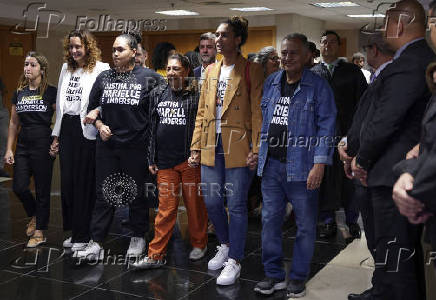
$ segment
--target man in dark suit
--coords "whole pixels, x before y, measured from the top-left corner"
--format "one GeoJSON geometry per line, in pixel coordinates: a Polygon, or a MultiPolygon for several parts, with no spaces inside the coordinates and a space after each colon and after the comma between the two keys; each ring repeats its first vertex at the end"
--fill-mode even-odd
{"type": "MultiPolygon", "coordinates": [[[[352,159],[356,156],[360,146],[359,141],[361,126],[368,112],[369,107],[376,97],[381,81],[377,79],[379,76],[391,62],[395,53],[387,44],[383,39],[383,35],[379,32],[370,35],[364,47],[367,57],[368,64],[376,71],[371,76],[370,84],[362,96],[359,102],[358,107],[354,115],[352,125],[347,134],[347,137],[343,139],[338,148],[341,161],[344,163],[344,171],[348,178],[352,179],[351,164],[352,159]]],[[[359,180],[354,179],[355,188],[355,192],[354,196],[357,200],[363,223],[367,242],[367,246],[373,258],[375,257],[374,222],[372,205],[369,195],[368,188],[362,185],[359,180]]],[[[361,294],[350,294],[348,297],[349,300],[360,299],[361,294]]],[[[363,293],[363,295],[370,293],[371,288],[363,293]]]]}
{"type": "Polygon", "coordinates": [[[212,32],[203,33],[200,37],[199,48],[201,61],[202,65],[194,69],[194,74],[195,78],[200,79],[203,75],[208,65],[215,63],[216,59],[217,50],[215,44],[215,36],[212,32]]]}
{"type": "Polygon", "coordinates": [[[423,226],[412,225],[398,211],[392,198],[392,190],[395,180],[393,166],[404,158],[409,150],[418,143],[422,119],[430,94],[425,82],[425,70],[428,64],[435,59],[435,55],[425,40],[425,11],[416,0],[405,0],[393,4],[386,14],[385,41],[396,51],[393,61],[378,78],[381,84],[377,89],[378,96],[372,102],[362,126],[360,137],[360,145],[357,156],[352,160],[352,167],[355,177],[359,178],[363,184],[367,184],[373,207],[376,248],[375,270],[373,276],[373,288],[371,294],[360,297],[360,299],[425,299],[425,284],[423,268],[423,255],[420,240],[423,226]]]}
{"type": "MultiPolygon", "coordinates": [[[[394,186],[393,193],[393,198],[401,214],[407,217],[410,223],[414,224],[425,223],[426,227],[427,238],[431,243],[434,252],[436,249],[436,204],[435,198],[436,192],[436,92],[436,63],[432,63],[427,67],[426,77],[429,88],[433,94],[423,119],[422,123],[420,143],[409,152],[407,158],[395,166],[396,173],[401,175],[394,186]]],[[[429,21],[432,43],[436,47],[436,28],[434,25],[434,19],[436,16],[436,0],[433,0],[429,5],[429,10],[428,15],[431,21],[429,21]]],[[[428,264],[435,260],[433,255],[425,262],[428,264]]]]}
{"type": "MultiPolygon", "coordinates": [[[[366,80],[362,72],[356,65],[346,62],[338,57],[340,41],[339,35],[333,31],[326,31],[321,38],[321,48],[322,63],[315,65],[311,70],[326,79],[329,83],[334,92],[336,106],[337,108],[336,136],[339,137],[345,136],[352,123],[353,116],[360,98],[367,86],[366,80]]],[[[332,166],[326,167],[325,174],[320,190],[320,196],[319,207],[320,215],[319,236],[327,238],[336,235],[337,228],[335,217],[335,212],[342,204],[345,208],[346,220],[350,233],[353,238],[360,238],[360,228],[357,222],[359,213],[354,193],[354,186],[351,180],[345,177],[343,169],[343,165],[339,158],[338,152],[335,151],[332,166]]]]}

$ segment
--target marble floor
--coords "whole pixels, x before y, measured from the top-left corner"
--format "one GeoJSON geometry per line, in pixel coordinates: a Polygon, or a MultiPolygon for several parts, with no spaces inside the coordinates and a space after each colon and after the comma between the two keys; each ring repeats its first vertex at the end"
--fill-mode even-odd
{"type": "MultiPolygon", "coordinates": [[[[177,225],[169,245],[167,263],[165,267],[156,270],[132,271],[122,257],[129,246],[130,230],[120,223],[126,210],[118,210],[109,234],[104,244],[106,251],[110,249],[111,259],[105,258],[104,264],[92,265],[78,265],[71,258],[71,253],[62,249],[62,241],[67,237],[62,228],[61,204],[59,194],[52,194],[51,215],[46,244],[31,250],[25,248],[26,241],[25,226],[29,220],[26,216],[21,204],[12,192],[10,180],[0,183],[0,299],[5,300],[20,299],[26,300],[37,299],[93,299],[175,299],[263,299],[267,297],[257,295],[253,291],[255,284],[264,277],[261,261],[261,225],[259,217],[250,218],[245,252],[246,256],[242,262],[241,277],[235,285],[227,287],[217,286],[215,282],[217,272],[207,271],[207,260],[214,256],[216,247],[218,243],[215,236],[210,234],[206,258],[192,263],[188,258],[190,247],[188,242],[186,213],[183,207],[179,209],[177,225]]],[[[336,237],[329,239],[317,239],[308,285],[308,294],[305,299],[346,299],[348,292],[364,290],[369,283],[371,270],[360,267],[360,262],[369,255],[365,251],[365,239],[357,240],[347,246],[347,232],[341,223],[342,215],[338,214],[339,229],[336,237]],[[340,259],[348,251],[346,258],[340,259]]],[[[286,222],[283,227],[283,242],[286,268],[290,266],[293,244],[295,240],[296,227],[290,222],[286,222]]],[[[278,292],[267,299],[285,299],[285,292],[278,292]]]]}

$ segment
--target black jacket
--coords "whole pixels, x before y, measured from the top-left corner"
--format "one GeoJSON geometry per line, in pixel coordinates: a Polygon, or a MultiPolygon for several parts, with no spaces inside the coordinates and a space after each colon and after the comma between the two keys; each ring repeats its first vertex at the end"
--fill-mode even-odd
{"type": "Polygon", "coordinates": [[[337,134],[344,137],[352,124],[353,116],[358,104],[360,98],[367,87],[367,82],[362,72],[356,65],[340,60],[335,68],[332,76],[325,65],[322,63],[316,65],[310,70],[324,78],[328,81],[334,93],[337,110],[337,134]]]}
{"type": "MultiPolygon", "coordinates": [[[[150,136],[149,149],[148,153],[149,153],[148,159],[149,165],[157,164],[159,166],[157,159],[157,144],[156,146],[157,138],[157,129],[159,122],[159,115],[157,109],[159,103],[168,99],[172,90],[168,84],[161,84],[152,91],[150,95],[150,113],[151,111],[150,119],[151,125],[148,134],[150,136]]],[[[190,147],[197,113],[199,98],[199,92],[193,85],[182,93],[180,101],[186,102],[186,132],[185,152],[186,160],[190,155],[190,147]]],[[[176,165],[182,162],[165,162],[167,164],[176,165]]],[[[171,149],[167,150],[171,152],[171,149]]]]}
{"type": "Polygon", "coordinates": [[[356,162],[368,171],[368,186],[393,186],[396,179],[392,169],[395,164],[404,159],[407,152],[418,143],[421,130],[421,122],[429,99],[431,94],[427,87],[425,80],[425,71],[428,64],[435,59],[435,55],[425,40],[420,40],[409,45],[398,58],[391,63],[377,79],[378,84],[375,88],[375,97],[371,104],[362,126],[360,137],[360,146],[356,162]]]}
{"type": "MultiPolygon", "coordinates": [[[[360,100],[357,108],[353,118],[352,124],[347,134],[347,155],[351,157],[355,157],[359,151],[360,143],[360,135],[362,124],[365,119],[371,104],[373,100],[377,95],[376,91],[380,82],[375,79],[368,87],[363,94],[360,100]]],[[[383,69],[377,77],[378,78],[385,69],[383,69]]],[[[388,64],[384,67],[386,68],[388,64]]]]}
{"type": "MultiPolygon", "coordinates": [[[[414,184],[413,189],[408,193],[413,197],[425,203],[427,209],[434,213],[436,215],[436,136],[436,85],[432,83],[431,88],[433,92],[433,96],[430,101],[422,121],[422,132],[420,140],[420,149],[418,158],[400,161],[394,168],[395,173],[399,176],[403,173],[410,173],[414,178],[414,184]]],[[[430,64],[429,69],[433,66],[436,66],[436,64],[430,64]]]]}

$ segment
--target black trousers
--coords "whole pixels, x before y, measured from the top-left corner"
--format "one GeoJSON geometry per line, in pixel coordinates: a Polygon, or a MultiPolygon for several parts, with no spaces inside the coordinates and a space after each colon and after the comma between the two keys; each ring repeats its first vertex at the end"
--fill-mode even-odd
{"type": "Polygon", "coordinates": [[[366,238],[367,242],[367,246],[370,252],[375,260],[375,252],[376,244],[375,246],[374,217],[373,206],[368,188],[361,185],[362,184],[355,183],[355,189],[354,196],[358,204],[361,214],[366,238]]]}
{"type": "Polygon", "coordinates": [[[143,147],[130,148],[111,145],[110,141],[104,142],[97,138],[96,163],[96,184],[97,198],[95,207],[92,215],[91,228],[91,234],[94,241],[102,242],[107,235],[114,216],[115,206],[111,203],[123,198],[129,202],[129,225],[133,232],[133,236],[138,237],[143,237],[148,230],[148,222],[149,216],[145,192],[145,184],[147,169],[145,146],[143,147]]]}
{"type": "Polygon", "coordinates": [[[51,131],[49,127],[43,126],[37,126],[29,128],[22,127],[19,134],[16,147],[15,158],[13,181],[13,190],[22,203],[28,217],[36,216],[36,230],[46,230],[48,227],[50,212],[50,195],[53,163],[54,159],[49,154],[49,150],[51,142],[51,131]],[[35,186],[35,198],[29,189],[30,179],[33,175],[35,186]]]}
{"type": "Polygon", "coordinates": [[[333,220],[334,221],[335,212],[343,205],[345,213],[347,226],[348,225],[356,222],[359,216],[358,201],[355,196],[355,185],[352,180],[348,179],[345,174],[343,167],[343,163],[340,158],[336,147],[333,156],[333,162],[331,166],[326,166],[323,180],[320,187],[319,202],[319,217],[320,221],[325,222],[333,220]]]}
{"type": "Polygon", "coordinates": [[[422,225],[413,225],[408,222],[407,218],[401,215],[397,209],[392,198],[392,187],[370,187],[369,190],[373,206],[375,231],[376,253],[376,257],[375,261],[376,267],[373,276],[373,295],[374,299],[393,300],[420,300],[426,297],[424,270],[424,264],[423,251],[421,245],[422,225]]]}
{"type": "Polygon", "coordinates": [[[63,115],[62,124],[59,139],[60,170],[61,172],[61,191],[63,222],[63,230],[72,230],[72,242],[81,243],[90,241],[90,220],[96,197],[95,192],[95,140],[88,140],[83,135],[79,116],[63,115]]]}

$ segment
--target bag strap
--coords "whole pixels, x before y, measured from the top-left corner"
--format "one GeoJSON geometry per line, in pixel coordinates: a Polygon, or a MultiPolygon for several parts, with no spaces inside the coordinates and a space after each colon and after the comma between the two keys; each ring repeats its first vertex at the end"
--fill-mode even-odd
{"type": "Polygon", "coordinates": [[[248,61],[247,62],[245,70],[245,78],[247,86],[248,91],[248,95],[250,95],[251,91],[251,86],[250,73],[249,71],[250,67],[250,63],[252,62],[248,61]]]}

